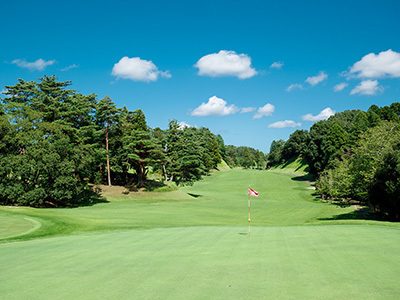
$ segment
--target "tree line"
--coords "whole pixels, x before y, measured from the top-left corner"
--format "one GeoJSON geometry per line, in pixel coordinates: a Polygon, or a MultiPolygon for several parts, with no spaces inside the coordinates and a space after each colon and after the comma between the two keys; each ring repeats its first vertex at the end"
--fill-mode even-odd
{"type": "Polygon", "coordinates": [[[79,203],[90,188],[89,183],[144,186],[149,173],[158,174],[165,181],[174,182],[178,185],[190,184],[207,173],[221,161],[222,137],[213,135],[208,128],[181,127],[176,120],[169,121],[169,129],[151,128],[147,125],[145,115],[141,110],[130,111],[125,107],[119,109],[108,95],[98,101],[96,94],[84,95],[68,88],[72,83],[68,81],[61,82],[54,76],[45,76],[37,81],[25,81],[21,79],[13,86],[7,86],[0,104],[0,203],[8,205],[53,206],[62,206],[79,203]]]}
{"type": "Polygon", "coordinates": [[[268,159],[269,166],[282,163],[293,157],[300,156],[307,161],[310,167],[310,172],[316,175],[316,184],[317,192],[322,198],[337,201],[347,205],[351,200],[355,200],[390,219],[398,220],[400,213],[400,103],[393,103],[389,106],[379,107],[373,104],[367,111],[357,110],[348,110],[338,113],[325,120],[319,121],[312,125],[310,130],[297,130],[291,134],[287,141],[281,140],[272,142],[268,159]]]}

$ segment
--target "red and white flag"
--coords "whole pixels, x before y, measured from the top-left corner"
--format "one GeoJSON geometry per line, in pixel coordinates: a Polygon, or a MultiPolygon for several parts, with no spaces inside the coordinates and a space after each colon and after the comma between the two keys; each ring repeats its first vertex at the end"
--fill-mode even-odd
{"type": "Polygon", "coordinates": [[[259,193],[254,190],[250,188],[249,189],[249,195],[252,196],[258,197],[259,193]]]}

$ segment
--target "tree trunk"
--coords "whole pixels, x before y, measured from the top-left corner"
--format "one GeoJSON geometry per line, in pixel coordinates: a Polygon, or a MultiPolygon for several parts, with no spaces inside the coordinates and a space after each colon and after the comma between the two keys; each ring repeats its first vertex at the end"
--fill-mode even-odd
{"type": "Polygon", "coordinates": [[[111,186],[111,182],[110,169],[109,157],[108,152],[109,154],[108,136],[108,126],[107,124],[106,131],[106,143],[107,159],[107,173],[108,181],[108,185],[111,186]]]}
{"type": "Polygon", "coordinates": [[[144,180],[146,176],[145,172],[145,168],[140,162],[139,167],[139,173],[141,174],[138,174],[140,178],[139,186],[142,187],[144,186],[144,180]]]}
{"type": "Polygon", "coordinates": [[[163,164],[163,171],[166,183],[168,180],[166,169],[165,164],[163,164]]]}

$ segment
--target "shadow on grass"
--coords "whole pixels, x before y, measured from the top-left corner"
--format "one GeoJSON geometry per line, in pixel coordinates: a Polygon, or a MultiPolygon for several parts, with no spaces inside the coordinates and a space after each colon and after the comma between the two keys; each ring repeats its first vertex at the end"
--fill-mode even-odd
{"type": "MultiPolygon", "coordinates": [[[[304,170],[305,172],[309,172],[309,165],[306,159],[302,158],[299,162],[297,168],[294,170],[297,171],[301,169],[305,166],[307,166],[304,170]]],[[[292,157],[279,167],[279,168],[283,169],[287,167],[298,159],[298,157],[292,157]]]]}
{"type": "Polygon", "coordinates": [[[188,194],[188,195],[195,198],[202,197],[202,195],[195,194],[189,193],[188,194]]]}
{"type": "Polygon", "coordinates": [[[157,181],[153,180],[147,180],[144,182],[144,186],[147,191],[154,191],[154,190],[166,187],[167,185],[162,182],[157,181]]]}
{"type": "Polygon", "coordinates": [[[307,181],[312,182],[310,181],[315,181],[315,176],[313,174],[309,173],[307,175],[301,176],[295,176],[291,178],[291,180],[296,181],[307,181]]]}
{"type": "Polygon", "coordinates": [[[368,212],[368,210],[364,209],[359,209],[361,210],[356,210],[352,212],[333,216],[334,217],[326,218],[319,218],[317,219],[323,221],[342,220],[360,220],[381,221],[389,221],[376,214],[368,212]]]}
{"type": "Polygon", "coordinates": [[[78,199],[77,199],[68,206],[69,208],[73,208],[85,206],[92,206],[99,203],[109,203],[109,201],[104,198],[98,193],[95,191],[87,189],[88,190],[83,191],[79,197],[78,199]]]}

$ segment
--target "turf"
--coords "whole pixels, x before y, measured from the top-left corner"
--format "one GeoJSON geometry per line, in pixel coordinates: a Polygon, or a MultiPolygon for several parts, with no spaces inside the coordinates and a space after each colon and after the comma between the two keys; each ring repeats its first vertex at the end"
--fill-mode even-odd
{"type": "Polygon", "coordinates": [[[394,228],[354,226],[256,227],[251,238],[244,235],[246,227],[209,227],[185,227],[164,229],[138,230],[105,234],[77,235],[2,245],[1,251],[0,293],[7,299],[212,299],[362,299],[397,299],[399,291],[398,283],[400,266],[399,241],[399,230],[394,228]]]}
{"type": "Polygon", "coordinates": [[[0,222],[17,222],[22,220],[41,223],[41,227],[33,231],[25,222],[26,228],[18,231],[18,235],[3,233],[0,246],[0,298],[11,299],[242,299],[322,299],[344,298],[349,299],[397,299],[400,292],[398,281],[400,277],[400,228],[398,224],[368,220],[356,213],[352,207],[343,208],[327,203],[322,203],[314,196],[307,183],[299,178],[271,172],[247,170],[227,170],[207,177],[193,186],[166,193],[131,193],[125,196],[118,187],[105,188],[104,195],[108,201],[85,207],[65,209],[0,208],[0,222]],[[260,193],[259,198],[252,197],[252,236],[247,237],[247,189],[249,185],[260,193]]]}

